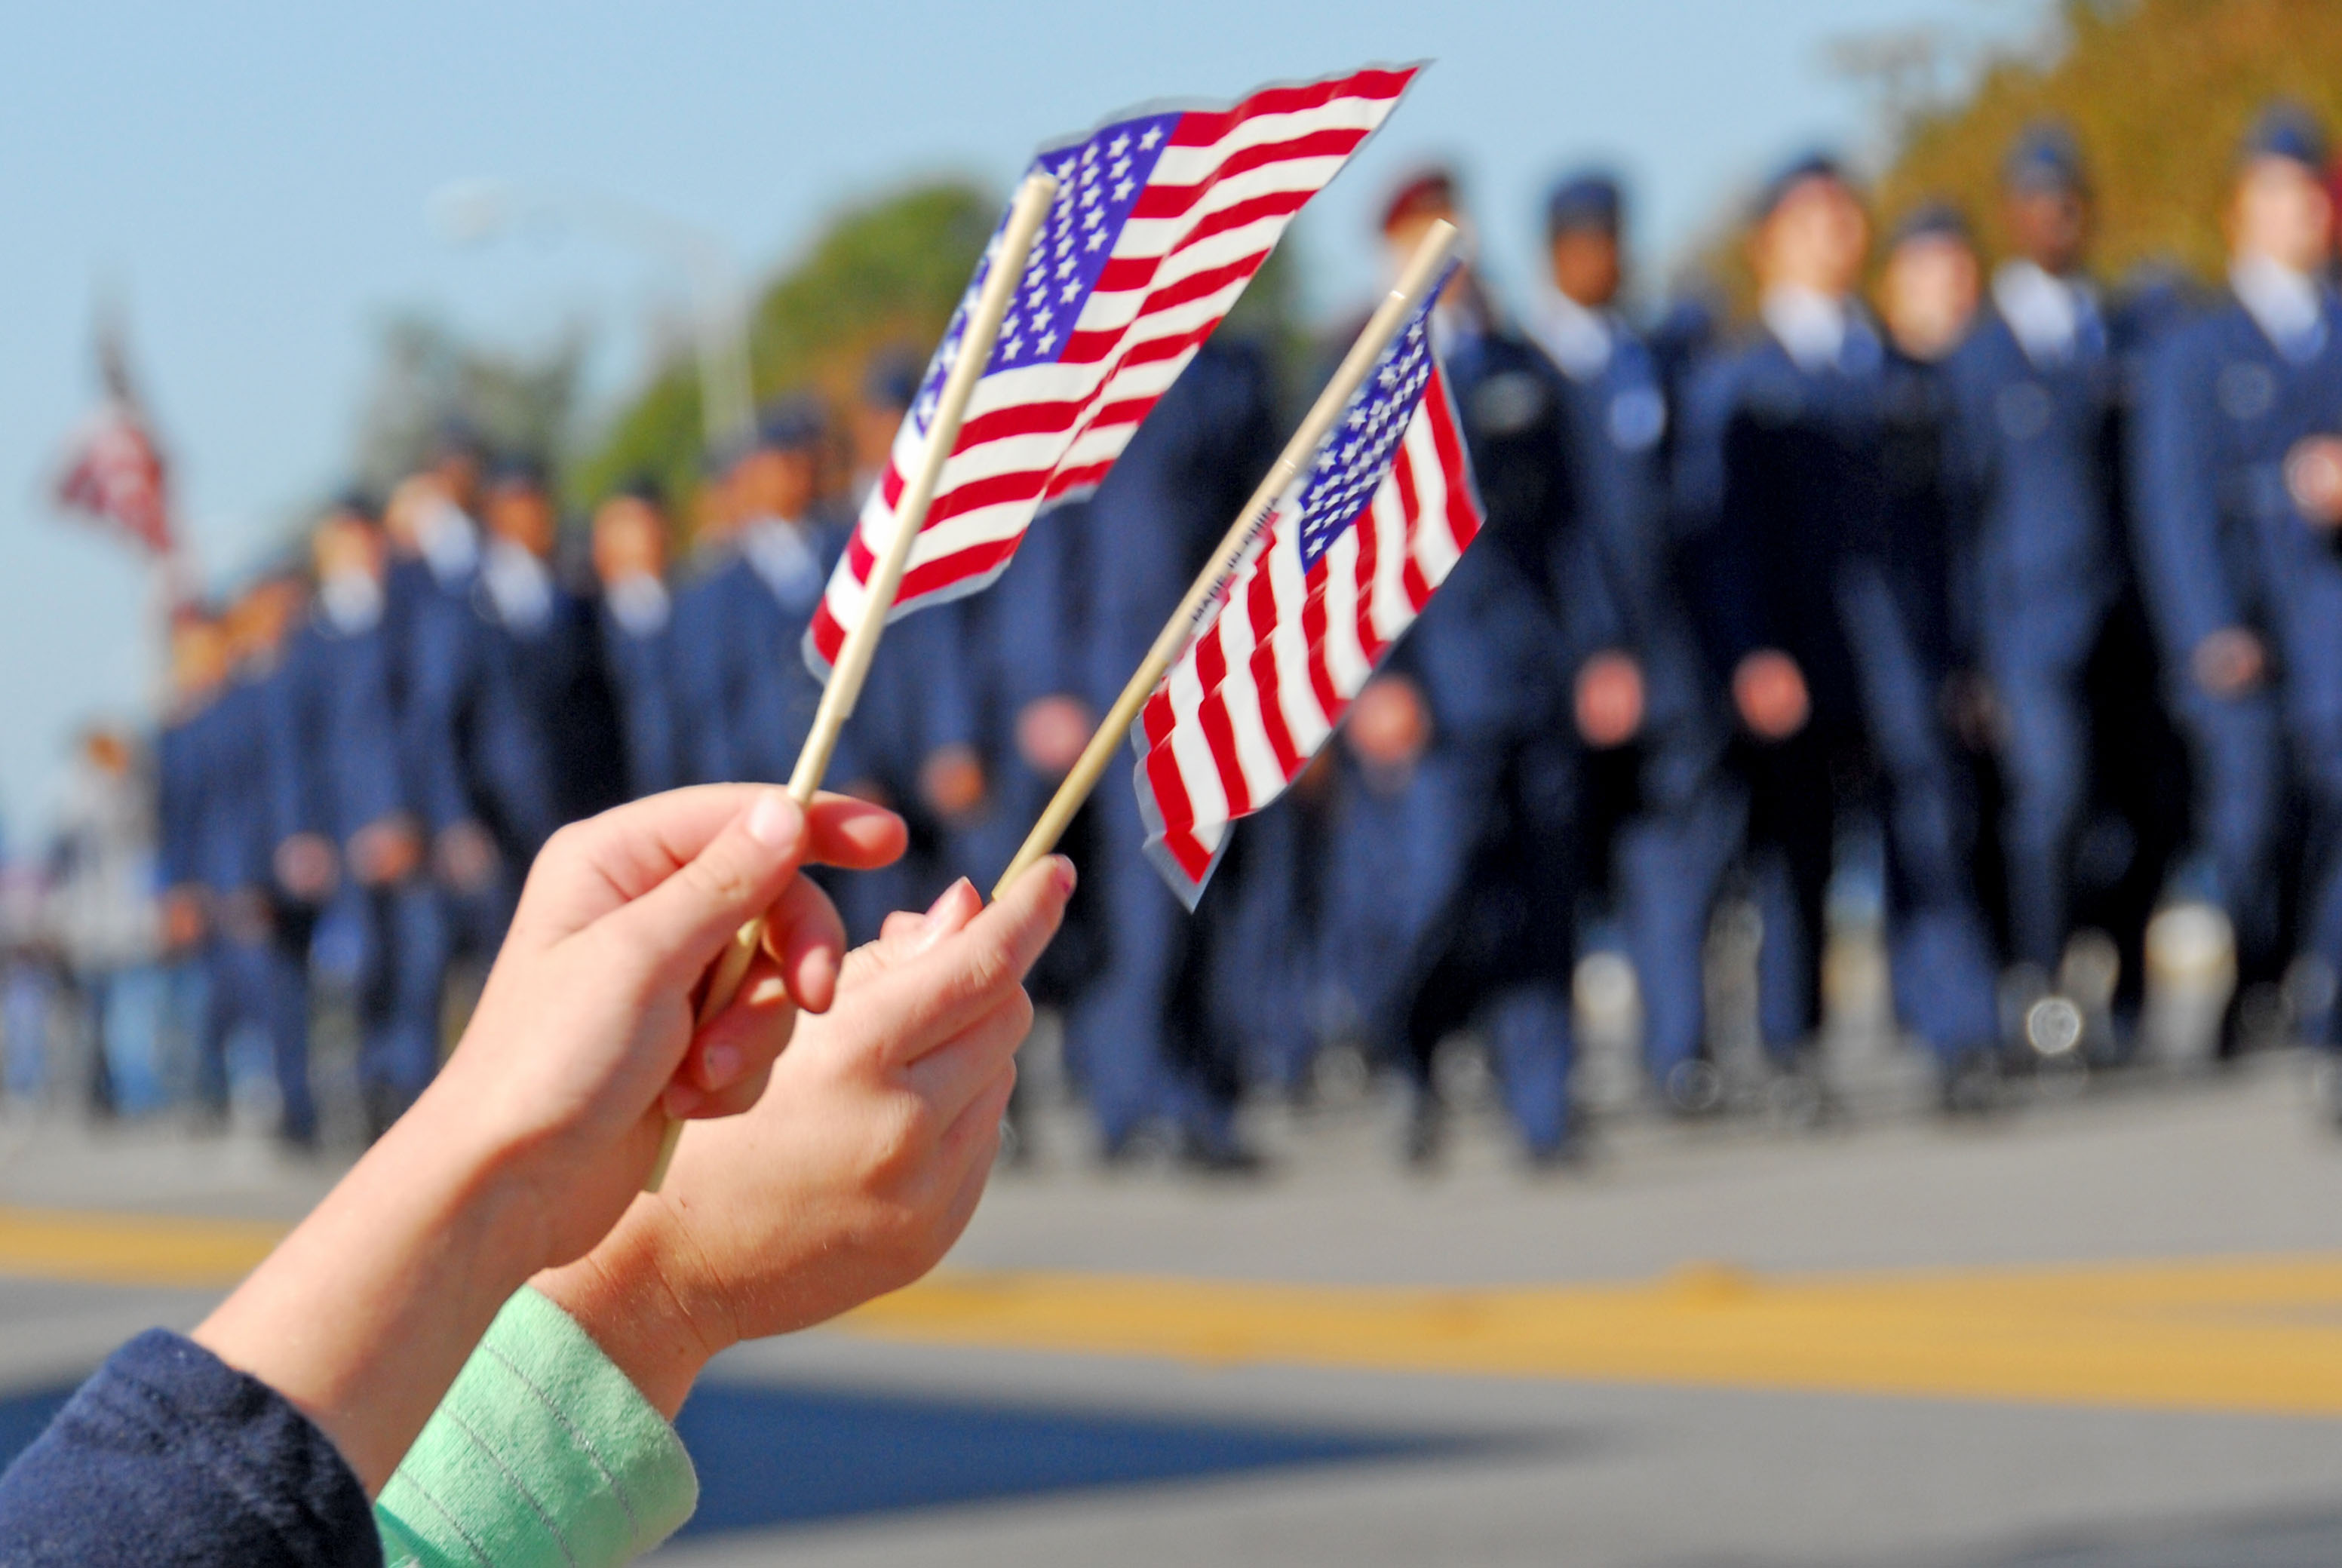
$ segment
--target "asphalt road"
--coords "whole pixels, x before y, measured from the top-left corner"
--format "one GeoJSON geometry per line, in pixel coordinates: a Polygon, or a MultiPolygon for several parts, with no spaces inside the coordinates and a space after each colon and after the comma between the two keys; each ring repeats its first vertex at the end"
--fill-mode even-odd
{"type": "MultiPolygon", "coordinates": [[[[734,1353],[715,1367],[681,1423],[703,1473],[701,1513],[660,1560],[692,1564],[1575,1563],[1675,1568],[1908,1563],[1956,1568],[2257,1568],[2342,1560],[2342,1144],[2314,1117],[2303,1062],[2278,1057],[2214,1081],[2149,1085],[2027,1106],[1981,1128],[1887,1114],[1827,1129],[1619,1127],[1586,1173],[1535,1179],[1516,1170],[1492,1127],[1467,1127],[1447,1168],[1426,1179],[1396,1170],[1393,1111],[1373,1101],[1256,1123],[1281,1162],[1269,1180],[1239,1186],[1151,1171],[1100,1176],[1063,1118],[1042,1126],[1035,1168],[1004,1174],[942,1277],[831,1329],[734,1353]]],[[[236,1264],[320,1192],[332,1172],[282,1168],[260,1150],[156,1132],[96,1137],[47,1123],[0,1132],[0,1450],[13,1450],[107,1347],[148,1323],[193,1323],[236,1264]]]]}

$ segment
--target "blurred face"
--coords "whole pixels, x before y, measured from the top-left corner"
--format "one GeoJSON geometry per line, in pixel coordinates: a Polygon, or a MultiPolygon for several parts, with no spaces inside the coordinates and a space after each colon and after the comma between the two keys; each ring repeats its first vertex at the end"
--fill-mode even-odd
{"type": "Polygon", "coordinates": [[[548,494],[533,484],[507,484],[497,486],[488,499],[486,524],[496,538],[519,546],[541,559],[550,556],[555,544],[555,524],[554,509],[548,494]]]}
{"type": "Polygon", "coordinates": [[[85,758],[102,772],[118,775],[127,770],[131,754],[128,742],[121,734],[110,730],[95,730],[84,737],[83,748],[85,758]]]}
{"type": "Polygon", "coordinates": [[[1453,208],[1427,205],[1400,216],[1384,230],[1384,241],[1386,257],[1391,273],[1395,276],[1409,258],[1433,224],[1443,220],[1461,225],[1453,208]]]}
{"type": "Polygon", "coordinates": [[[1899,347],[1919,360],[1940,358],[1960,341],[1977,308],[1979,292],[1979,266],[1975,254],[1965,242],[1952,235],[1922,235],[1897,245],[1890,257],[1882,281],[1882,305],[1887,325],[1899,347]]]}
{"type": "Polygon", "coordinates": [[[183,695],[196,694],[215,687],[225,677],[228,661],[227,641],[217,624],[208,619],[194,618],[180,621],[174,626],[171,636],[171,674],[174,690],[183,695]]]}
{"type": "Polygon", "coordinates": [[[227,619],[227,639],[230,654],[238,659],[272,652],[280,643],[285,630],[299,611],[302,600],[301,585],[290,579],[275,578],[255,584],[232,607],[227,619]]]}
{"type": "Polygon", "coordinates": [[[740,517],[730,483],[730,475],[706,476],[694,494],[691,504],[691,536],[696,544],[703,545],[723,540],[732,533],[740,517]]]}
{"type": "Polygon", "coordinates": [[[1550,266],[1555,287],[1566,298],[1591,310],[1607,306],[1616,298],[1623,280],[1621,247],[1616,235],[1600,231],[1574,231],[1556,236],[1550,243],[1550,266]]]}
{"type": "Polygon", "coordinates": [[[780,451],[760,448],[746,455],[733,469],[729,487],[741,517],[765,515],[794,520],[802,518],[817,494],[818,471],[816,454],[808,450],[780,451]]]}
{"type": "Polygon", "coordinates": [[[660,577],[665,569],[665,525],[657,510],[643,498],[623,494],[605,503],[597,512],[594,522],[593,559],[598,578],[606,586],[630,577],[660,577]]]}
{"type": "Polygon", "coordinates": [[[476,455],[467,451],[456,450],[445,454],[435,463],[429,472],[437,482],[443,494],[455,505],[468,512],[475,504],[481,478],[481,466],[476,455]]]}
{"type": "Polygon", "coordinates": [[[2309,170],[2289,158],[2262,157],[2248,165],[2238,180],[2229,215],[2230,246],[2237,256],[2258,255],[2297,272],[2313,273],[2324,267],[2330,255],[2333,225],[2332,201],[2323,183],[2309,170]]]}
{"type": "Polygon", "coordinates": [[[2087,245],[2089,212],[2087,202],[2078,192],[2058,189],[2012,191],[2004,203],[2004,220],[2016,250],[2051,275],[2063,275],[2079,269],[2087,245]]]}
{"type": "Polygon", "coordinates": [[[889,456],[895,438],[903,423],[906,411],[890,404],[857,403],[848,424],[854,467],[858,474],[873,474],[883,468],[889,456]]]}
{"type": "Polygon", "coordinates": [[[380,578],[383,569],[383,546],[380,534],[363,519],[348,514],[335,514],[320,524],[313,535],[312,549],[314,566],[320,580],[346,575],[363,575],[380,578]]]}
{"type": "Polygon", "coordinates": [[[1834,178],[1816,175],[1793,185],[1756,230],[1750,261],[1762,287],[1800,286],[1828,296],[1840,297],[1852,292],[1859,277],[1868,245],[1868,225],[1863,207],[1847,185],[1834,178]]]}

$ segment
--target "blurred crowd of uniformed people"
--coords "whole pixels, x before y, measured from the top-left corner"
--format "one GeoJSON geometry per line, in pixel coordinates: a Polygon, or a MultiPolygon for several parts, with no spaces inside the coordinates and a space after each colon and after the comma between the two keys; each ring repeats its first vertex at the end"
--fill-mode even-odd
{"type": "MultiPolygon", "coordinates": [[[[1533,286],[1500,300],[1481,256],[1442,302],[1436,325],[1488,527],[1292,795],[1244,826],[1193,918],[1157,880],[1127,781],[1110,776],[1068,840],[1084,876],[1073,920],[1035,980],[1109,1161],[1164,1147],[1206,1169],[1253,1168],[1236,1111],[1247,1090],[1306,1098],[1321,1053],[1352,1052],[1406,1086],[1406,1157],[1438,1156],[1451,1043],[1472,1038],[1529,1160],[1569,1162],[1586,1144],[1571,1074],[1589,947],[1631,967],[1645,1101],[1691,1120],[1747,1102],[1747,1079],[1829,1092],[1817,1061],[1833,932],[1867,917],[1902,1032],[1930,1056],[1947,1112],[1987,1110],[2016,1075],[2059,1064],[2113,1068],[2140,1054],[2157,911],[2184,910],[2162,962],[2210,974],[2220,1050],[2332,1035],[2342,930],[2342,376],[2327,144],[2312,118],[2275,105],[2236,155],[2224,288],[2147,270],[2110,289],[2090,276],[2091,170],[2066,129],[2037,124],[2007,152],[1997,265],[1956,208],[1923,205],[1881,236],[1848,169],[1824,155],[1787,163],[1746,215],[1755,313],[1742,326],[1698,293],[1637,319],[1619,182],[1588,168],[1552,186],[1533,286]],[[1716,971],[1728,924],[1751,961],[1746,1050],[1730,1061],[1716,971]]],[[[770,408],[751,442],[711,456],[685,518],[648,483],[605,498],[572,538],[542,469],[455,428],[386,496],[347,495],[315,524],[308,559],[175,623],[172,707],[152,747],[166,965],[192,981],[182,1091],[213,1113],[227,1105],[232,1041],[264,1042],[285,1139],[318,1135],[308,1068],[313,978],[346,996],[365,1119],[377,1131],[428,1082],[446,1037],[451,981],[494,953],[529,860],[560,825],[627,797],[702,780],[786,779],[820,691],[798,654],[806,621],[916,383],[916,361],[880,355],[844,417],[808,399],[770,408]]],[[[905,814],[913,846],[900,867],[831,884],[856,938],[964,874],[988,887],[1276,449],[1285,427],[1271,356],[1224,333],[1182,375],[1096,495],[1044,518],[996,587],[893,626],[829,779],[905,814]]],[[[138,774],[119,738],[98,736],[55,871],[59,972],[104,1015],[108,984],[152,954],[116,894],[138,774]]],[[[1470,220],[1453,175],[1428,169],[1390,195],[1382,234],[1393,267],[1433,219],[1470,220]]]]}

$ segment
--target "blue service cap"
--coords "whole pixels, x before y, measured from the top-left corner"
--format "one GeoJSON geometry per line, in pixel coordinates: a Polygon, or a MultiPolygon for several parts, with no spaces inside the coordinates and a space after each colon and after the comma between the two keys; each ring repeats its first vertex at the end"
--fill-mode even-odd
{"type": "Polygon", "coordinates": [[[1895,226],[1888,239],[1889,249],[1921,239],[1948,239],[1973,245],[1972,229],[1962,212],[1949,201],[1931,199],[1910,210],[1895,226]]]}
{"type": "Polygon", "coordinates": [[[665,504],[665,488],[658,476],[648,471],[637,471],[618,486],[614,494],[645,503],[654,507],[663,507],[665,504]]]}
{"type": "Polygon", "coordinates": [[[1617,235],[1622,225],[1624,199],[1620,182],[1606,171],[1586,168],[1558,180],[1548,193],[1546,207],[1547,238],[1555,238],[1566,234],[1592,232],[1617,235]]]}
{"type": "Polygon", "coordinates": [[[1758,224],[1770,217],[1792,190],[1811,180],[1827,180],[1848,185],[1852,185],[1841,159],[1827,150],[1807,150],[1777,167],[1759,189],[1750,212],[1750,222],[1758,224]]]}
{"type": "Polygon", "coordinates": [[[475,425],[459,414],[441,420],[433,433],[428,450],[429,459],[435,463],[455,457],[463,457],[483,462],[487,455],[487,444],[475,425]]]}
{"type": "Polygon", "coordinates": [[[498,458],[490,468],[487,477],[487,486],[492,490],[527,489],[545,490],[547,484],[546,466],[535,456],[525,454],[507,454],[498,458]]]}
{"type": "Polygon", "coordinates": [[[370,489],[361,484],[352,483],[336,491],[326,507],[327,515],[349,515],[370,521],[377,516],[379,509],[375,496],[370,489]]]}
{"type": "Polygon", "coordinates": [[[817,448],[826,432],[826,421],[820,404],[808,394],[794,394],[767,406],[758,424],[751,449],[792,453],[817,448]]]}
{"type": "Polygon", "coordinates": [[[2089,187],[2080,146],[2069,127],[2061,121],[2044,119],[2028,125],[2009,149],[2002,166],[2003,187],[2015,194],[2087,195],[2089,187]]]}
{"type": "Polygon", "coordinates": [[[2326,171],[2328,151],[2325,130],[2317,116],[2304,105],[2291,100],[2278,100],[2266,106],[2247,132],[2239,147],[2239,164],[2271,157],[2290,160],[2322,176],[2326,171]]]}
{"type": "Polygon", "coordinates": [[[862,401],[873,407],[908,409],[916,400],[925,375],[925,365],[908,352],[897,349],[875,355],[866,368],[861,389],[862,401]]]}

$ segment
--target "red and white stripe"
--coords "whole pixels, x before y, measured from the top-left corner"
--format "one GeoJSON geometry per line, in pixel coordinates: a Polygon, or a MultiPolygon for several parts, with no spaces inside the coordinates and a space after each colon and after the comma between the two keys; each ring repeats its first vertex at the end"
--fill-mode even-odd
{"type": "Polygon", "coordinates": [[[1148,852],[1190,906],[1200,894],[1235,821],[1266,806],[1303,771],[1400,635],[1409,627],[1478,533],[1482,521],[1456,415],[1436,367],[1386,475],[1364,511],[1305,574],[1296,524],[1301,483],[1279,500],[1262,544],[1233,576],[1213,617],[1152,694],[1132,737],[1142,755],[1134,781],[1150,829],[1148,852]]]}
{"type": "MultiPolygon", "coordinates": [[[[1056,362],[994,371],[979,381],[893,607],[895,615],[982,589],[1004,571],[1038,510],[1086,494],[1103,479],[1141,422],[1233,305],[1299,210],[1385,120],[1418,68],[1369,69],[1310,84],[1263,89],[1226,109],[1182,114],[1056,362]]],[[[868,577],[894,534],[896,506],[925,445],[915,421],[908,417],[806,634],[807,660],[824,674],[864,610],[868,577]]]]}

